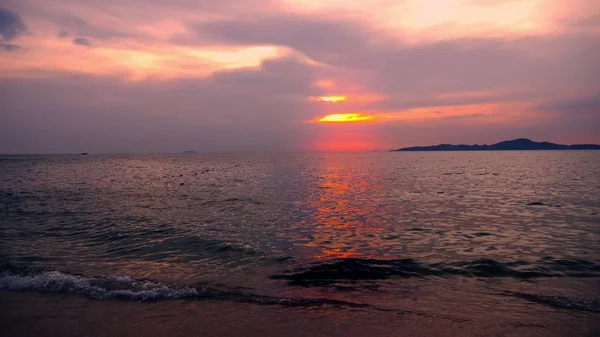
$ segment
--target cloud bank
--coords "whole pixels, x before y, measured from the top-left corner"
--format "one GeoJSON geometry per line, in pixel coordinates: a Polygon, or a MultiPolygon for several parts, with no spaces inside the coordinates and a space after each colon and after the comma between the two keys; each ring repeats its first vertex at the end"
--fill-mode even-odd
{"type": "Polygon", "coordinates": [[[560,143],[598,143],[600,70],[597,64],[600,54],[600,6],[592,1],[495,1],[350,1],[272,0],[182,1],[134,0],[125,1],[57,0],[41,4],[33,0],[23,0],[0,10],[0,35],[3,42],[0,54],[0,97],[4,103],[0,110],[0,152],[18,153],[111,152],[178,152],[189,149],[212,152],[333,150],[379,150],[420,144],[451,143],[489,143],[515,137],[528,137],[560,143]]]}

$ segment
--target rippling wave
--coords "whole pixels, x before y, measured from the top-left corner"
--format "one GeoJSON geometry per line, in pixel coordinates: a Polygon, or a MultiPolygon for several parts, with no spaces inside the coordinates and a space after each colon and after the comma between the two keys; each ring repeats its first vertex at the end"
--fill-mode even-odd
{"type": "Polygon", "coordinates": [[[600,313],[600,301],[596,300],[573,298],[561,296],[534,294],[515,292],[505,292],[506,295],[515,297],[529,301],[550,306],[556,308],[573,309],[586,311],[600,313]]]}
{"type": "Polygon", "coordinates": [[[389,260],[347,258],[336,261],[325,263],[317,263],[295,269],[284,274],[270,276],[275,279],[283,279],[294,285],[312,286],[327,285],[339,282],[363,280],[380,280],[395,277],[400,278],[423,277],[432,276],[437,277],[452,276],[475,277],[506,277],[524,279],[547,277],[600,277],[600,265],[589,261],[574,259],[559,259],[545,258],[533,263],[524,261],[502,262],[489,259],[479,259],[468,262],[426,263],[411,259],[389,260]]]}
{"type": "Polygon", "coordinates": [[[289,306],[360,308],[366,312],[388,308],[396,312],[423,314],[428,324],[452,311],[452,321],[459,320],[480,331],[492,320],[522,318],[522,322],[549,326],[548,312],[563,320],[599,312],[597,280],[600,276],[599,242],[600,186],[600,155],[596,152],[559,152],[314,154],[35,156],[4,158],[0,163],[0,292],[14,291],[71,294],[96,300],[165,301],[167,305],[177,299],[211,301],[210,305],[228,302],[289,306]],[[476,323],[478,314],[486,323],[476,323]]]}

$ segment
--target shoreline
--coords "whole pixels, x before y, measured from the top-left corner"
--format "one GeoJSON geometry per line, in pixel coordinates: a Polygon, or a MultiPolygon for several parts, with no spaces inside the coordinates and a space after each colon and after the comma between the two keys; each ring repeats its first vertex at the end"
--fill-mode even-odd
{"type": "Polygon", "coordinates": [[[114,300],[92,300],[81,296],[27,292],[15,292],[1,290],[0,300],[3,304],[0,310],[0,334],[7,336],[167,336],[318,336],[498,336],[590,336],[600,334],[599,314],[579,312],[565,316],[562,310],[549,310],[546,316],[510,315],[502,313],[472,315],[467,320],[450,316],[438,317],[434,315],[341,308],[290,308],[218,301],[173,300],[169,301],[137,302],[114,300]]]}

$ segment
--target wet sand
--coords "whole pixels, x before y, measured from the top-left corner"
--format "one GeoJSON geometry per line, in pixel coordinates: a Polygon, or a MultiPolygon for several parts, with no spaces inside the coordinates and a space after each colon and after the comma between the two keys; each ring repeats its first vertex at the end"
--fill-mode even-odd
{"type": "Polygon", "coordinates": [[[449,313],[446,317],[398,312],[373,311],[343,308],[291,308],[280,306],[266,306],[218,301],[191,301],[185,300],[150,302],[128,302],[116,300],[93,300],[73,295],[12,292],[1,291],[0,296],[0,335],[6,336],[210,336],[525,336],[600,336],[600,315],[596,313],[569,312],[566,316],[564,310],[549,309],[544,316],[537,315],[516,317],[497,315],[492,310],[461,318],[460,313],[449,313]]]}

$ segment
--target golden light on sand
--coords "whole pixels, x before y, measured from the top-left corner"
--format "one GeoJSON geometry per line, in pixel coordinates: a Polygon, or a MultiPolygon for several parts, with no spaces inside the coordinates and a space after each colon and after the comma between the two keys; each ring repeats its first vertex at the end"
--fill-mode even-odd
{"type": "Polygon", "coordinates": [[[347,122],[354,122],[369,121],[374,119],[374,117],[369,115],[360,114],[352,113],[347,113],[343,114],[333,114],[325,116],[319,119],[318,122],[344,123],[347,122]]]}
{"type": "Polygon", "coordinates": [[[346,96],[318,96],[316,97],[309,97],[309,101],[322,102],[331,103],[335,103],[344,101],[348,100],[346,96]]]}

